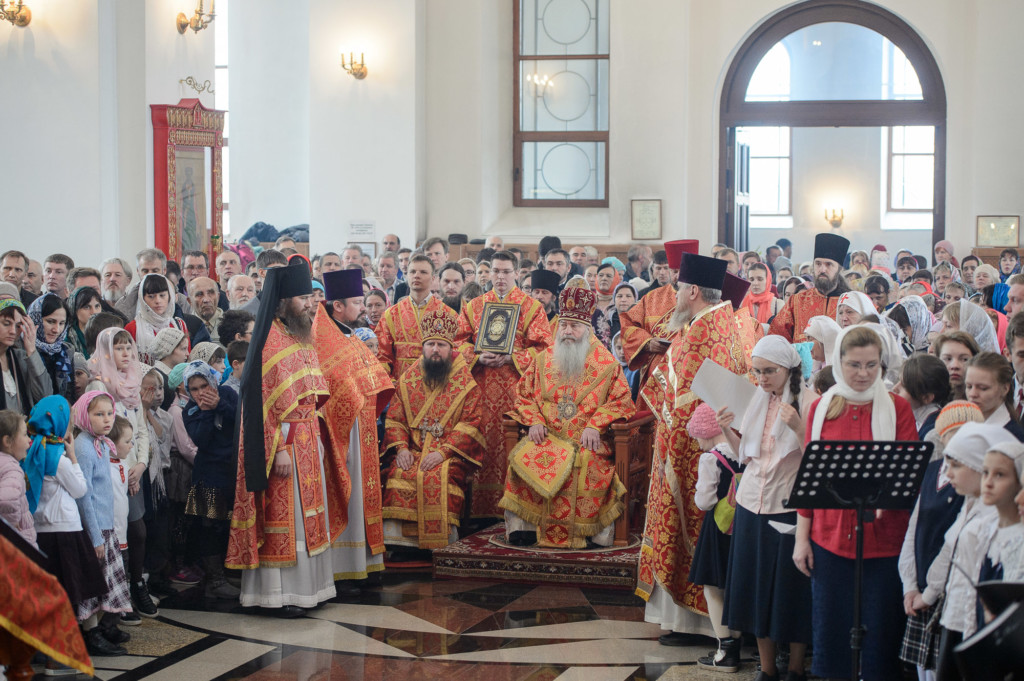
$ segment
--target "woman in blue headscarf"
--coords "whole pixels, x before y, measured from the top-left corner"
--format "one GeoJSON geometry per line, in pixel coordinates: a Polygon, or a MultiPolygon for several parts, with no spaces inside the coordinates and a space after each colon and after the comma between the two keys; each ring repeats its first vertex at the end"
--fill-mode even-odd
{"type": "Polygon", "coordinates": [[[62,300],[56,294],[46,293],[33,301],[27,311],[36,328],[36,348],[49,374],[53,394],[62,396],[72,404],[76,398],[76,388],[74,378],[74,349],[66,340],[68,333],[68,312],[62,300]]]}

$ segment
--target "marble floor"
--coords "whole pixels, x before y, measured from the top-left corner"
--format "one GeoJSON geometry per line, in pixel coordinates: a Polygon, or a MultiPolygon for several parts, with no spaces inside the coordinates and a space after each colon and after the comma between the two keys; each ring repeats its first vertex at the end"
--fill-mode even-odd
{"type": "Polygon", "coordinates": [[[641,681],[724,678],[739,681],[755,676],[756,667],[747,650],[741,674],[725,676],[701,670],[694,661],[713,647],[710,639],[690,647],[666,647],[658,644],[659,627],[643,622],[643,602],[629,592],[568,586],[539,586],[464,580],[434,580],[427,574],[384,573],[357,596],[340,597],[296,620],[284,620],[246,613],[236,604],[212,604],[187,591],[160,604],[160,618],[126,629],[133,637],[126,657],[94,659],[98,678],[106,680],[154,679],[172,681],[247,679],[263,681],[343,679],[347,681],[390,679],[413,681],[424,679],[507,681],[641,681]]]}

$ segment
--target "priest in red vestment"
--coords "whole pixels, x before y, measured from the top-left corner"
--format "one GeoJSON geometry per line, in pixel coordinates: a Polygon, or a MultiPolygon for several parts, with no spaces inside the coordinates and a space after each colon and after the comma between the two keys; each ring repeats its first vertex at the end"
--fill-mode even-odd
{"type": "Polygon", "coordinates": [[[425,549],[443,548],[456,539],[464,504],[467,477],[480,465],[485,442],[479,430],[481,419],[480,392],[463,356],[455,351],[454,344],[458,328],[458,318],[455,311],[445,308],[423,314],[420,321],[423,355],[399,380],[397,393],[389,408],[386,423],[385,450],[397,452],[387,472],[384,496],[384,539],[389,546],[404,546],[425,549]]]}
{"type": "Polygon", "coordinates": [[[797,293],[790,297],[771,323],[768,333],[782,336],[793,343],[806,341],[804,331],[812,317],[822,315],[834,318],[840,297],[850,290],[842,274],[842,264],[845,260],[851,242],[845,238],[833,233],[820,233],[816,234],[813,265],[814,287],[797,293]]]}
{"type": "Polygon", "coordinates": [[[615,472],[614,454],[600,437],[614,421],[631,417],[636,411],[620,364],[594,335],[591,320],[596,297],[589,289],[574,286],[565,288],[560,297],[560,319],[554,347],[543,351],[518,383],[514,410],[509,415],[531,430],[510,454],[504,494],[500,506],[504,509],[508,539],[515,544],[581,550],[589,545],[610,546],[614,539],[614,522],[623,511],[625,488],[615,472]]]}
{"type": "Polygon", "coordinates": [[[362,270],[352,269],[324,273],[325,302],[318,308],[313,327],[313,334],[321,369],[328,383],[330,397],[320,410],[331,447],[344,466],[336,470],[327,470],[328,476],[337,475],[343,484],[345,506],[331,516],[332,566],[335,580],[349,580],[349,591],[358,588],[356,581],[364,579],[371,573],[382,570],[384,549],[380,465],[377,418],[383,412],[394,393],[394,385],[383,366],[365,344],[353,335],[343,321],[345,301],[362,298],[362,270]]]}
{"type": "Polygon", "coordinates": [[[263,607],[282,617],[296,617],[336,595],[331,564],[330,518],[344,509],[343,495],[337,485],[328,486],[324,468],[337,470],[343,466],[328,440],[322,440],[318,409],[329,397],[328,384],[322,373],[314,346],[311,325],[312,288],[308,266],[300,261],[293,265],[268,270],[262,293],[260,310],[255,324],[241,384],[242,422],[238,472],[226,567],[242,570],[241,605],[263,607]]]}
{"type": "Polygon", "coordinates": [[[687,579],[703,516],[693,499],[702,447],[686,433],[686,425],[700,401],[690,389],[693,378],[704,360],[708,359],[740,375],[745,370],[737,358],[734,317],[731,302],[721,300],[727,261],[685,253],[681,259],[677,305],[669,324],[670,330],[679,332],[668,351],[665,364],[655,370],[640,394],[658,419],[652,463],[647,514],[639,561],[637,594],[648,601],[644,618],[673,631],[658,640],[666,645],[685,645],[685,634],[697,633],[714,636],[707,614],[702,587],[689,583],[687,579]]]}
{"type": "Polygon", "coordinates": [[[753,348],[757,341],[765,335],[764,328],[756,319],[752,317],[748,308],[741,305],[750,287],[750,282],[726,272],[722,293],[723,300],[728,300],[732,305],[734,312],[734,319],[736,326],[735,342],[733,350],[734,357],[741,368],[740,373],[746,373],[753,384],[757,382],[752,373],[752,354],[753,348]]]}
{"type": "Polygon", "coordinates": [[[506,251],[499,251],[492,256],[491,291],[464,304],[461,311],[456,345],[470,367],[481,392],[482,430],[486,444],[481,468],[476,473],[471,485],[471,513],[472,517],[501,518],[502,512],[498,505],[503,495],[507,460],[503,428],[504,415],[514,406],[516,384],[538,354],[552,344],[549,323],[542,306],[515,285],[516,256],[506,251]],[[511,303],[520,307],[511,354],[505,355],[486,352],[476,354],[474,348],[480,328],[484,307],[487,302],[511,303]]]}
{"type": "MultiPolygon", "coordinates": [[[[676,307],[676,285],[660,286],[650,293],[641,297],[629,311],[620,315],[620,320],[624,354],[629,369],[640,370],[640,386],[644,385],[652,370],[664,360],[664,355],[671,343],[668,323],[676,307]]],[[[696,240],[678,240],[665,243],[666,258],[670,269],[677,272],[680,266],[680,260],[683,253],[697,254],[700,243],[696,240]]]]}
{"type": "Polygon", "coordinates": [[[426,312],[433,312],[445,306],[440,296],[431,293],[431,285],[434,275],[434,265],[427,255],[418,254],[410,258],[406,274],[410,294],[388,308],[378,323],[375,332],[378,339],[378,349],[377,356],[396,384],[404,371],[417,363],[422,353],[422,340],[420,336],[420,319],[426,312]]]}

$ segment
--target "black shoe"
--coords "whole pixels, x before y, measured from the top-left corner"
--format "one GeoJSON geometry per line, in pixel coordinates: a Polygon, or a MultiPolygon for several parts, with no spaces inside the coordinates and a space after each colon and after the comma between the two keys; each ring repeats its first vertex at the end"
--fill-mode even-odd
{"type": "Polygon", "coordinates": [[[120,624],[124,626],[137,626],[141,625],[141,618],[135,611],[127,613],[122,613],[120,624]]]}
{"type": "Polygon", "coordinates": [[[145,581],[140,581],[131,585],[130,589],[131,595],[131,600],[136,612],[143,617],[154,618],[158,616],[159,612],[150,595],[145,581]]]}
{"type": "Polygon", "coordinates": [[[514,531],[509,534],[508,542],[514,546],[523,547],[527,547],[535,545],[537,542],[537,535],[535,531],[514,531]]]}
{"type": "Polygon", "coordinates": [[[88,652],[92,657],[105,656],[122,656],[127,654],[127,650],[119,645],[113,644],[106,639],[98,627],[94,628],[86,632],[84,636],[88,652]]]}
{"type": "Polygon", "coordinates": [[[786,677],[786,681],[807,681],[807,677],[806,673],[799,674],[793,671],[788,671],[786,677]]]}
{"type": "Polygon", "coordinates": [[[305,609],[294,605],[286,605],[279,608],[262,608],[261,610],[263,614],[284,619],[291,619],[301,617],[305,615],[306,611],[305,609]]]}
{"type": "Polygon", "coordinates": [[[673,632],[659,636],[658,643],[667,646],[682,647],[707,644],[709,638],[703,635],[680,633],[682,632],[673,632]]]}
{"type": "Polygon", "coordinates": [[[737,638],[727,638],[719,640],[719,647],[716,651],[712,651],[708,656],[698,658],[697,662],[698,666],[717,671],[732,673],[738,671],[740,664],[740,656],[741,640],[737,638]]]}
{"type": "Polygon", "coordinates": [[[777,674],[773,676],[768,674],[763,671],[759,671],[757,675],[754,679],[754,681],[779,681],[779,677],[777,674]]]}
{"type": "Polygon", "coordinates": [[[171,585],[169,581],[163,580],[158,580],[150,579],[147,585],[148,590],[152,596],[158,597],[161,599],[173,597],[178,595],[178,591],[171,585]]]}
{"type": "Polygon", "coordinates": [[[107,639],[112,645],[118,645],[130,641],[131,637],[129,633],[118,628],[119,627],[115,627],[108,630],[104,630],[102,633],[103,637],[107,639]]]}
{"type": "Polygon", "coordinates": [[[361,581],[357,580],[340,580],[335,582],[336,593],[336,597],[346,601],[360,598],[362,594],[361,581]]]}

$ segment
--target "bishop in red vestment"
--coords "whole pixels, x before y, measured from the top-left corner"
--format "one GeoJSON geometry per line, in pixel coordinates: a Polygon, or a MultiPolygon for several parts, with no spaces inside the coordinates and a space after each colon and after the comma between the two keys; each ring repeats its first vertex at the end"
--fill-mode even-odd
{"type": "Polygon", "coordinates": [[[458,328],[458,317],[446,307],[423,315],[420,324],[424,350],[421,358],[402,375],[386,421],[385,450],[394,450],[396,454],[387,471],[384,495],[385,540],[389,545],[410,546],[422,549],[443,548],[456,538],[464,503],[467,477],[480,466],[485,442],[479,428],[481,420],[480,392],[464,359],[453,347],[458,328]]]}

